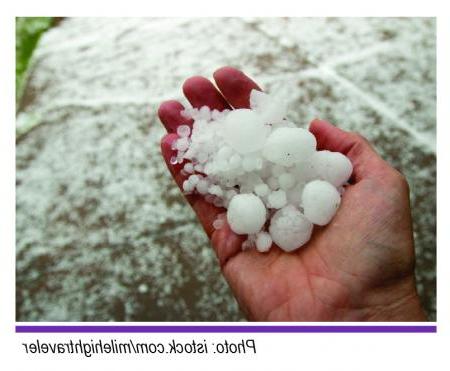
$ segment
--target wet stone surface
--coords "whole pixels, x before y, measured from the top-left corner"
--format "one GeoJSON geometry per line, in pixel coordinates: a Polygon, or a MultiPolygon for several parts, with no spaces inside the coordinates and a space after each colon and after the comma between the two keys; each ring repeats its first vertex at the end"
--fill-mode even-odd
{"type": "Polygon", "coordinates": [[[291,103],[289,118],[305,126],[315,117],[326,119],[348,130],[358,131],[372,141],[385,159],[405,174],[410,184],[417,258],[416,270],[420,295],[430,319],[435,319],[435,178],[435,23],[429,19],[205,19],[193,21],[188,19],[89,19],[66,19],[44,36],[36,52],[18,118],[16,201],[17,279],[17,321],[181,321],[185,320],[232,321],[245,319],[220,272],[215,256],[198,222],[171,179],[161,159],[158,142],[164,132],[156,117],[157,106],[162,100],[181,97],[181,84],[187,76],[202,74],[209,77],[217,67],[229,64],[243,69],[269,91],[282,89],[291,103]]]}

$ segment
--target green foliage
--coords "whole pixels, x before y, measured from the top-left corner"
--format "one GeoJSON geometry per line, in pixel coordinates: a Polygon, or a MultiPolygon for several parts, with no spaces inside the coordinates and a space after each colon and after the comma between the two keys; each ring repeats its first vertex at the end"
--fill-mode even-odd
{"type": "Polygon", "coordinates": [[[43,32],[44,32],[51,27],[53,18],[51,17],[17,17],[16,20],[16,99],[18,99],[21,95],[28,65],[33,52],[43,32]]]}

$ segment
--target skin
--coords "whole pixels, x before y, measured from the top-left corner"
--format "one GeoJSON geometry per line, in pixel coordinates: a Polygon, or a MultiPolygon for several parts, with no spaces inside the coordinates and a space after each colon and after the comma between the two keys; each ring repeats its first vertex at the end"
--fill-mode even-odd
{"type": "MultiPolygon", "coordinates": [[[[318,148],[341,152],[350,159],[354,167],[351,183],[346,189],[339,210],[328,226],[316,227],[311,240],[303,247],[291,253],[284,252],[274,244],[267,254],[253,250],[241,251],[241,245],[246,237],[237,235],[226,225],[218,231],[211,226],[217,215],[227,210],[210,205],[199,195],[186,195],[187,200],[193,208],[210,239],[219,261],[221,269],[242,309],[249,320],[264,321],[426,321],[416,290],[414,272],[414,246],[408,184],[404,177],[381,158],[365,138],[358,134],[344,131],[325,121],[316,119],[310,125],[309,130],[316,136],[318,148]]],[[[184,95],[194,107],[208,106],[218,110],[249,107],[249,96],[252,89],[260,89],[257,84],[240,71],[230,67],[224,67],[214,73],[215,86],[206,78],[197,76],[187,79],[183,86],[184,95]]],[[[161,104],[158,114],[168,133],[161,141],[162,153],[168,167],[177,184],[181,186],[184,179],[180,165],[170,165],[172,154],[171,143],[177,138],[176,129],[179,124],[193,124],[181,116],[182,104],[176,101],[168,101],[161,104]]]]}

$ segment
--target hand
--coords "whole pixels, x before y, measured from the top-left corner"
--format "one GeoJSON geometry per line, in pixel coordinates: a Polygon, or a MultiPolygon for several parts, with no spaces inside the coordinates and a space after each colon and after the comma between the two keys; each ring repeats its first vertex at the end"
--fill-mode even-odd
{"type": "MultiPolygon", "coordinates": [[[[322,228],[315,226],[312,238],[305,246],[291,253],[286,253],[274,245],[267,254],[252,250],[242,251],[240,246],[247,237],[237,235],[231,231],[228,225],[216,230],[211,226],[217,215],[226,211],[206,202],[201,195],[186,195],[187,199],[195,211],[212,243],[218,257],[222,271],[241,307],[250,320],[271,321],[419,321],[426,320],[416,292],[414,273],[414,252],[408,183],[401,174],[383,161],[367,141],[358,134],[346,132],[322,120],[313,120],[309,130],[316,136],[318,148],[341,152],[350,158],[354,167],[351,183],[346,189],[339,210],[328,226],[322,228]]],[[[218,89],[208,80],[202,77],[192,77],[184,83],[183,90],[186,97],[194,107],[208,106],[212,109],[248,108],[250,91],[260,87],[241,72],[230,67],[224,67],[213,73],[218,89]]],[[[185,108],[177,101],[167,101],[160,106],[158,114],[169,133],[161,141],[162,153],[169,169],[178,185],[182,184],[184,178],[180,172],[182,166],[169,164],[172,155],[171,144],[176,137],[176,127],[181,124],[191,124],[179,112],[185,108]]]]}

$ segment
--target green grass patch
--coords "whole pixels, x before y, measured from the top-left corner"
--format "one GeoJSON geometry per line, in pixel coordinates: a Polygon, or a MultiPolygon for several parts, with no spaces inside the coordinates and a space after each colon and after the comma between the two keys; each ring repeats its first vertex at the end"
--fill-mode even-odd
{"type": "Polygon", "coordinates": [[[53,21],[53,17],[16,17],[16,100],[18,101],[22,93],[24,82],[26,77],[26,73],[32,55],[42,34],[52,26],[53,21]]]}

